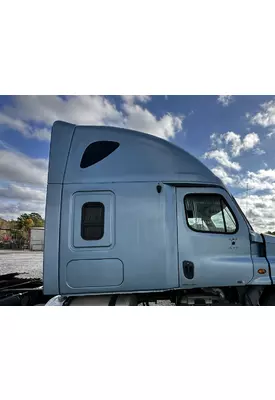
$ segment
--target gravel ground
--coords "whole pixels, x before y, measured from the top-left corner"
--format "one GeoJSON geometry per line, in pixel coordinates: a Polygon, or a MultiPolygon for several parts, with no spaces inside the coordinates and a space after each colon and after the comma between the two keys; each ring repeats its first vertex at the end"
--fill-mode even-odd
{"type": "MultiPolygon", "coordinates": [[[[18,277],[27,278],[43,279],[43,252],[34,252],[26,250],[22,251],[16,250],[0,250],[0,275],[11,273],[19,273],[18,277]]],[[[158,304],[150,303],[151,306],[172,306],[173,304],[169,301],[159,301],[158,304]]]]}
{"type": "Polygon", "coordinates": [[[0,250],[0,275],[11,273],[16,273],[21,274],[17,277],[32,278],[37,278],[42,279],[43,275],[43,252],[33,252],[26,250],[22,251],[18,250],[0,250]]]}

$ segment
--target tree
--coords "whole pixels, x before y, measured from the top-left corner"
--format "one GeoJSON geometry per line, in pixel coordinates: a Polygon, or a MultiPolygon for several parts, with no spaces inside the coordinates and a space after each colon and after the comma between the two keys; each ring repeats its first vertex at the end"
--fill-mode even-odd
{"type": "Polygon", "coordinates": [[[44,225],[44,221],[40,214],[36,213],[33,213],[29,214],[29,216],[33,221],[35,227],[43,227],[44,225]]]}
{"type": "Polygon", "coordinates": [[[0,216],[0,240],[1,240],[6,236],[8,229],[8,222],[2,218],[0,216]]]}
{"type": "Polygon", "coordinates": [[[18,217],[17,220],[17,227],[22,230],[27,231],[32,227],[34,226],[39,227],[43,227],[44,225],[44,221],[40,214],[36,213],[31,213],[29,214],[25,213],[18,217]]]}
{"type": "Polygon", "coordinates": [[[29,230],[34,224],[33,220],[29,217],[29,215],[25,213],[26,214],[23,214],[19,217],[17,219],[17,229],[20,231],[18,232],[17,230],[16,236],[16,238],[20,238],[18,237],[20,236],[26,239],[28,238],[28,234],[29,230]]]}

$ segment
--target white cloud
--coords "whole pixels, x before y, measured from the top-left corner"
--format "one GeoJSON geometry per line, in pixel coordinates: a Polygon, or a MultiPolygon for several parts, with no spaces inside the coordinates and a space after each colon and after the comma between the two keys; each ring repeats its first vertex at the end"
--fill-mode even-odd
{"type": "Polygon", "coordinates": [[[13,100],[13,106],[6,106],[2,109],[2,113],[11,117],[15,117],[27,123],[43,123],[47,126],[51,126],[55,120],[65,120],[65,121],[77,124],[104,124],[106,120],[111,123],[117,123],[122,121],[122,115],[111,102],[102,96],[68,96],[64,99],[57,96],[15,96],[13,100]]]}
{"type": "Polygon", "coordinates": [[[20,185],[11,183],[9,186],[5,187],[0,187],[0,198],[8,198],[8,199],[25,201],[40,202],[45,203],[46,195],[46,190],[44,189],[39,189],[31,187],[29,187],[25,185],[20,185]]]}
{"type": "Polygon", "coordinates": [[[244,150],[248,150],[254,148],[260,141],[258,134],[257,134],[253,132],[246,135],[243,140],[243,144],[242,146],[244,150]]]}
{"type": "Polygon", "coordinates": [[[63,98],[56,96],[15,96],[13,100],[13,105],[2,107],[0,115],[0,124],[7,126],[18,131],[28,138],[35,138],[39,140],[50,140],[50,129],[54,121],[61,120],[77,124],[90,125],[109,125],[141,130],[148,133],[167,139],[174,136],[182,127],[183,116],[175,116],[171,114],[165,114],[158,118],[146,108],[143,108],[145,104],[150,101],[151,97],[146,95],[139,95],[137,96],[122,96],[123,103],[122,110],[118,110],[109,100],[102,96],[67,96],[63,98]]]}
{"type": "Polygon", "coordinates": [[[16,219],[20,214],[24,213],[37,212],[44,217],[45,213],[46,189],[45,187],[43,188],[30,187],[25,184],[22,185],[10,183],[7,187],[0,187],[0,216],[5,219],[16,219]]]}
{"type": "MultiPolygon", "coordinates": [[[[225,176],[225,172],[223,168],[220,170],[220,166],[238,171],[242,170],[239,162],[232,161],[232,158],[240,156],[242,152],[253,150],[254,154],[260,155],[265,153],[263,150],[256,146],[260,145],[260,140],[259,135],[253,132],[246,134],[242,139],[240,135],[230,131],[229,131],[223,134],[213,133],[210,136],[211,146],[212,150],[204,153],[203,158],[216,160],[220,165],[216,170],[216,174],[227,184],[233,184],[232,178],[225,176]]],[[[235,185],[237,180],[234,180],[235,185]]]]}
{"type": "Polygon", "coordinates": [[[245,190],[248,188],[250,193],[254,193],[259,192],[268,191],[275,194],[275,169],[259,169],[257,172],[247,171],[244,173],[235,172],[234,170],[229,172],[219,165],[213,168],[212,167],[212,172],[216,175],[223,181],[225,185],[229,185],[232,187],[239,188],[245,190]]]}
{"type": "Polygon", "coordinates": [[[233,157],[239,156],[242,148],[242,141],[240,135],[233,132],[228,132],[220,136],[221,141],[223,138],[226,144],[231,144],[231,152],[233,157]]]}
{"type": "Polygon", "coordinates": [[[260,142],[260,139],[257,133],[249,133],[244,136],[243,140],[242,140],[240,135],[230,131],[220,136],[221,142],[223,138],[225,142],[225,143],[231,145],[231,149],[230,150],[233,157],[236,157],[240,155],[242,151],[247,151],[252,149],[257,146],[260,142]]]}
{"type": "Polygon", "coordinates": [[[270,138],[274,136],[275,134],[275,129],[271,129],[266,135],[269,139],[270,138]]]}
{"type": "Polygon", "coordinates": [[[217,150],[219,149],[208,152],[206,152],[203,157],[206,159],[215,159],[217,162],[223,166],[228,168],[237,170],[237,171],[241,170],[241,167],[239,163],[237,162],[232,162],[229,157],[226,151],[221,149],[219,150],[217,150]]]}
{"type": "Polygon", "coordinates": [[[218,166],[214,168],[213,167],[212,171],[216,176],[220,178],[225,185],[229,185],[233,186],[235,183],[235,176],[231,176],[220,166],[218,166]]]}
{"type": "Polygon", "coordinates": [[[258,194],[248,194],[248,196],[244,195],[240,197],[236,197],[236,199],[243,211],[246,215],[249,221],[255,230],[259,232],[275,231],[275,198],[274,194],[256,195],[258,194]]]}
{"type": "Polygon", "coordinates": [[[28,213],[35,212],[39,213],[44,219],[45,213],[45,203],[39,202],[36,203],[28,201],[9,201],[11,200],[3,201],[1,199],[0,206],[0,214],[1,218],[8,220],[13,219],[17,219],[17,217],[23,213],[28,213]]]}
{"type": "Polygon", "coordinates": [[[17,152],[12,149],[7,148],[3,150],[0,150],[0,181],[2,181],[2,186],[0,186],[0,217],[7,219],[15,219],[21,214],[25,212],[39,212],[43,217],[45,209],[46,187],[48,165],[48,161],[44,159],[33,159],[21,153],[17,152]]]}
{"type": "Polygon", "coordinates": [[[215,148],[221,146],[223,143],[223,135],[217,134],[218,133],[213,133],[210,135],[211,147],[215,148]]]}
{"type": "Polygon", "coordinates": [[[232,132],[228,132],[224,134],[213,133],[210,137],[212,150],[204,154],[204,159],[212,159],[217,161],[217,165],[211,171],[220,178],[224,184],[229,186],[235,189],[239,189],[243,194],[239,195],[236,199],[247,216],[253,227],[260,232],[265,232],[269,230],[275,231],[275,170],[268,168],[267,164],[263,163],[266,169],[259,169],[256,171],[246,171],[242,172],[241,165],[237,163],[238,169],[233,163],[232,158],[241,156],[243,152],[251,151],[255,154],[264,154],[263,150],[259,148],[260,140],[259,136],[255,132],[249,133],[242,138],[241,135],[232,132]],[[246,191],[248,187],[248,194],[246,199],[246,191]]]}
{"type": "Polygon", "coordinates": [[[235,188],[243,189],[241,195],[236,196],[236,199],[251,224],[256,231],[263,232],[267,232],[268,230],[275,231],[275,170],[260,170],[256,172],[252,172],[248,171],[240,176],[239,174],[230,174],[221,167],[218,166],[212,169],[212,172],[218,176],[225,184],[235,188]],[[267,189],[270,193],[265,193],[267,189]],[[248,193],[246,190],[248,184],[248,193]],[[258,192],[264,192],[262,193],[256,193],[258,192]]]}
{"type": "Polygon", "coordinates": [[[32,133],[29,137],[35,138],[42,141],[45,140],[45,141],[49,141],[51,136],[51,130],[46,128],[41,128],[43,129],[34,129],[32,133]]]}
{"type": "Polygon", "coordinates": [[[249,190],[253,192],[266,191],[274,192],[275,194],[275,170],[269,169],[261,169],[255,172],[249,171],[248,171],[240,177],[240,179],[238,183],[238,187],[245,189],[248,187],[249,190]]]}
{"type": "Polygon", "coordinates": [[[21,153],[7,150],[0,150],[0,179],[3,181],[9,181],[17,183],[23,183],[29,185],[45,186],[47,179],[47,170],[48,164],[47,160],[41,159],[33,159],[21,153]]]}
{"type": "Polygon", "coordinates": [[[0,112],[0,124],[9,126],[11,128],[20,132],[21,133],[26,134],[24,133],[28,132],[29,127],[28,126],[25,122],[19,119],[14,116],[10,116],[2,112],[0,112]]]}
{"type": "Polygon", "coordinates": [[[0,125],[8,126],[10,128],[19,132],[25,136],[27,138],[35,138],[39,140],[50,140],[50,129],[45,128],[39,129],[35,129],[22,120],[13,117],[5,114],[2,112],[0,112],[0,125]]]}
{"type": "Polygon", "coordinates": [[[246,117],[249,119],[250,123],[256,125],[256,124],[260,125],[264,127],[268,127],[274,125],[275,125],[275,99],[264,103],[260,105],[261,110],[252,116],[250,113],[246,113],[246,117]]]}
{"type": "Polygon", "coordinates": [[[173,116],[169,114],[164,115],[162,118],[158,119],[147,109],[141,107],[140,105],[126,103],[122,106],[125,112],[125,126],[130,129],[142,131],[148,133],[152,133],[156,136],[168,139],[175,136],[176,132],[180,131],[182,128],[182,122],[185,117],[179,117],[173,116]]]}
{"type": "Polygon", "coordinates": [[[250,174],[256,175],[261,179],[270,179],[275,182],[275,170],[271,169],[265,170],[267,169],[259,169],[257,173],[258,174],[250,172],[252,173],[250,174]]]}
{"type": "Polygon", "coordinates": [[[257,148],[255,150],[254,148],[254,153],[257,155],[262,155],[266,153],[265,150],[257,148]]]}
{"type": "Polygon", "coordinates": [[[219,97],[218,95],[217,102],[221,104],[223,104],[221,105],[225,107],[227,106],[233,102],[234,100],[232,95],[220,95],[219,97]]]}
{"type": "Polygon", "coordinates": [[[147,102],[151,101],[151,96],[145,95],[125,95],[121,96],[125,103],[133,104],[136,100],[136,102],[144,103],[148,103],[147,102]]]}
{"type": "Polygon", "coordinates": [[[238,188],[245,190],[248,188],[250,193],[255,193],[259,192],[268,191],[275,194],[275,170],[269,169],[261,169],[255,172],[247,171],[241,174],[240,173],[236,174],[233,170],[230,174],[221,167],[218,166],[214,168],[213,167],[212,172],[216,174],[224,183],[233,187],[238,188]]]}
{"type": "Polygon", "coordinates": [[[260,232],[265,232],[269,230],[275,231],[275,169],[261,169],[256,172],[247,171],[247,172],[241,175],[233,172],[229,174],[228,172],[224,170],[220,165],[211,170],[215,174],[225,183],[223,184],[236,188],[242,189],[242,194],[236,197],[236,199],[252,225],[254,229],[260,232]],[[246,190],[248,186],[248,193],[246,190]]]}

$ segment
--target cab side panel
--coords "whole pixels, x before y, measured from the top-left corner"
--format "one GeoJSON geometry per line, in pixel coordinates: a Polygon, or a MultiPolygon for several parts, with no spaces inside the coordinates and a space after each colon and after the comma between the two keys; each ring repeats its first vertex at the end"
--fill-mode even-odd
{"type": "Polygon", "coordinates": [[[92,293],[162,290],[178,287],[179,283],[177,260],[176,235],[176,218],[174,192],[174,188],[166,187],[159,194],[156,189],[157,183],[127,183],[91,185],[86,184],[74,185],[64,184],[63,193],[60,246],[60,290],[62,294],[84,294],[92,293]],[[103,203],[105,208],[104,218],[105,222],[103,237],[98,240],[84,240],[81,236],[81,209],[86,202],[103,203]]]}

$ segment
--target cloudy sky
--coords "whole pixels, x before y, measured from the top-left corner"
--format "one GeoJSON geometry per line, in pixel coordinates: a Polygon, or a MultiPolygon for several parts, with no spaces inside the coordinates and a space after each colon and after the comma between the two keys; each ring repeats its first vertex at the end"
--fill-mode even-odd
{"type": "Polygon", "coordinates": [[[38,212],[44,215],[50,135],[51,124],[57,119],[79,124],[92,124],[121,126],[150,133],[173,142],[199,158],[217,175],[222,179],[234,195],[256,230],[260,231],[275,230],[275,99],[271,96],[147,96],[0,96],[0,216],[7,219],[15,218],[23,212],[38,212]]]}

